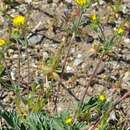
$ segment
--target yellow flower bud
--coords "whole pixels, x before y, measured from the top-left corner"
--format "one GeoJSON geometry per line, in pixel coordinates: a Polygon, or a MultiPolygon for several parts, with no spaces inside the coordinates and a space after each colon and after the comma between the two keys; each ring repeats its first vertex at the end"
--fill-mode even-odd
{"type": "Polygon", "coordinates": [[[70,117],[66,119],[65,124],[68,125],[72,125],[73,123],[74,122],[72,117],[70,117]]]}
{"type": "Polygon", "coordinates": [[[20,28],[25,26],[26,22],[26,18],[23,16],[19,16],[21,15],[17,16],[13,19],[13,24],[15,27],[19,27],[20,28]]]}
{"type": "Polygon", "coordinates": [[[106,99],[106,96],[104,95],[100,95],[98,98],[98,99],[101,103],[105,103],[106,99]]]}
{"type": "Polygon", "coordinates": [[[91,16],[91,20],[93,21],[97,21],[97,15],[95,14],[91,16]]]}
{"type": "Polygon", "coordinates": [[[78,5],[82,7],[87,4],[87,0],[75,0],[75,1],[78,5]]]}
{"type": "Polygon", "coordinates": [[[3,47],[9,44],[8,43],[6,40],[2,39],[0,39],[0,47],[3,47]]]}
{"type": "Polygon", "coordinates": [[[118,28],[117,32],[120,36],[121,35],[125,33],[125,29],[123,27],[119,27],[121,28],[118,28]]]}
{"type": "Polygon", "coordinates": [[[17,38],[15,39],[20,38],[20,33],[19,29],[16,28],[12,30],[12,37],[17,38]]]}

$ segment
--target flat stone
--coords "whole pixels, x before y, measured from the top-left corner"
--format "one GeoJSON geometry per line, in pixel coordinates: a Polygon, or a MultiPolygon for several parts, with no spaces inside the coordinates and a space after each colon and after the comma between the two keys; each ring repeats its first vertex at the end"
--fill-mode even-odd
{"type": "Polygon", "coordinates": [[[38,34],[36,35],[31,36],[28,40],[29,44],[35,44],[40,43],[43,38],[43,35],[38,34]]]}

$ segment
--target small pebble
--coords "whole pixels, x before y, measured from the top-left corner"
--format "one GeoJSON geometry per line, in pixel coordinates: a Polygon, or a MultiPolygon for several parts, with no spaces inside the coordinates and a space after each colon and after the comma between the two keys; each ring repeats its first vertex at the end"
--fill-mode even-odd
{"type": "Polygon", "coordinates": [[[117,121],[116,115],[114,111],[113,110],[110,114],[109,121],[109,123],[113,125],[117,124],[118,120],[117,121]]]}
{"type": "Polygon", "coordinates": [[[15,69],[14,67],[10,73],[12,80],[16,80],[16,67],[15,69]]]}
{"type": "Polygon", "coordinates": [[[43,40],[43,35],[38,34],[36,35],[31,36],[28,40],[29,44],[36,44],[40,42],[41,42],[42,38],[43,40]]]}
{"type": "Polygon", "coordinates": [[[76,42],[81,42],[81,37],[80,36],[76,36],[75,39],[76,42]]]}
{"type": "Polygon", "coordinates": [[[87,39],[87,43],[93,43],[94,41],[94,40],[93,36],[89,35],[88,35],[87,39]]]}
{"type": "Polygon", "coordinates": [[[78,58],[74,60],[74,65],[77,66],[81,65],[82,62],[83,64],[83,60],[78,58]]]}
{"type": "Polygon", "coordinates": [[[66,69],[67,73],[73,73],[74,71],[73,67],[69,66],[67,66],[66,69]]]}
{"type": "Polygon", "coordinates": [[[48,5],[49,4],[53,3],[53,0],[47,0],[48,5]]]}

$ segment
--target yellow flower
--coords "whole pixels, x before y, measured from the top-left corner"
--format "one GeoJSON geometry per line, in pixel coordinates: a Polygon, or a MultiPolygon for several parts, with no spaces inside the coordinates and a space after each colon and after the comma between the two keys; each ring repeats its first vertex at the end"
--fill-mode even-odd
{"type": "Polygon", "coordinates": [[[20,29],[20,27],[24,27],[26,23],[26,18],[23,16],[19,16],[21,15],[17,16],[13,19],[13,24],[15,27],[19,27],[20,29]]]}
{"type": "Polygon", "coordinates": [[[106,100],[106,96],[104,95],[100,95],[98,98],[98,100],[102,103],[104,103],[106,100]]]}
{"type": "Polygon", "coordinates": [[[78,5],[82,7],[87,4],[87,0],[75,0],[75,1],[78,5]]]}
{"type": "Polygon", "coordinates": [[[74,124],[72,123],[74,122],[72,117],[70,117],[66,119],[65,124],[70,125],[74,124]]]}
{"type": "Polygon", "coordinates": [[[119,27],[121,28],[118,28],[117,33],[120,35],[124,34],[125,30],[123,27],[119,27]]]}
{"type": "Polygon", "coordinates": [[[97,21],[97,15],[95,14],[91,16],[91,20],[93,21],[97,21]]]}
{"type": "Polygon", "coordinates": [[[6,40],[2,39],[0,39],[0,47],[3,47],[9,44],[8,43],[6,40]]]}

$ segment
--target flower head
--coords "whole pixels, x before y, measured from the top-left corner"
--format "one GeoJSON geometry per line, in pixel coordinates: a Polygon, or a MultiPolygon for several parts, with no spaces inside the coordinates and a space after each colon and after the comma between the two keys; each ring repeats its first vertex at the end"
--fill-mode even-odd
{"type": "Polygon", "coordinates": [[[26,18],[23,16],[19,16],[21,15],[17,16],[13,19],[13,25],[16,27],[20,28],[25,26],[26,22],[26,18]]]}
{"type": "Polygon", "coordinates": [[[94,13],[91,17],[92,22],[93,21],[97,21],[97,15],[95,14],[94,13]]]}
{"type": "Polygon", "coordinates": [[[82,7],[87,4],[87,0],[75,0],[75,1],[78,5],[82,7]]]}
{"type": "Polygon", "coordinates": [[[0,47],[3,47],[9,44],[8,43],[6,40],[2,39],[0,39],[0,47]]]}
{"type": "Polygon", "coordinates": [[[125,31],[124,27],[119,27],[117,31],[117,34],[121,35],[125,33],[125,31]]]}
{"type": "Polygon", "coordinates": [[[99,102],[104,103],[106,100],[106,96],[104,95],[100,95],[98,98],[99,102]]]}
{"type": "Polygon", "coordinates": [[[73,123],[73,119],[74,118],[70,117],[66,119],[65,124],[68,125],[72,125],[73,123]]]}

